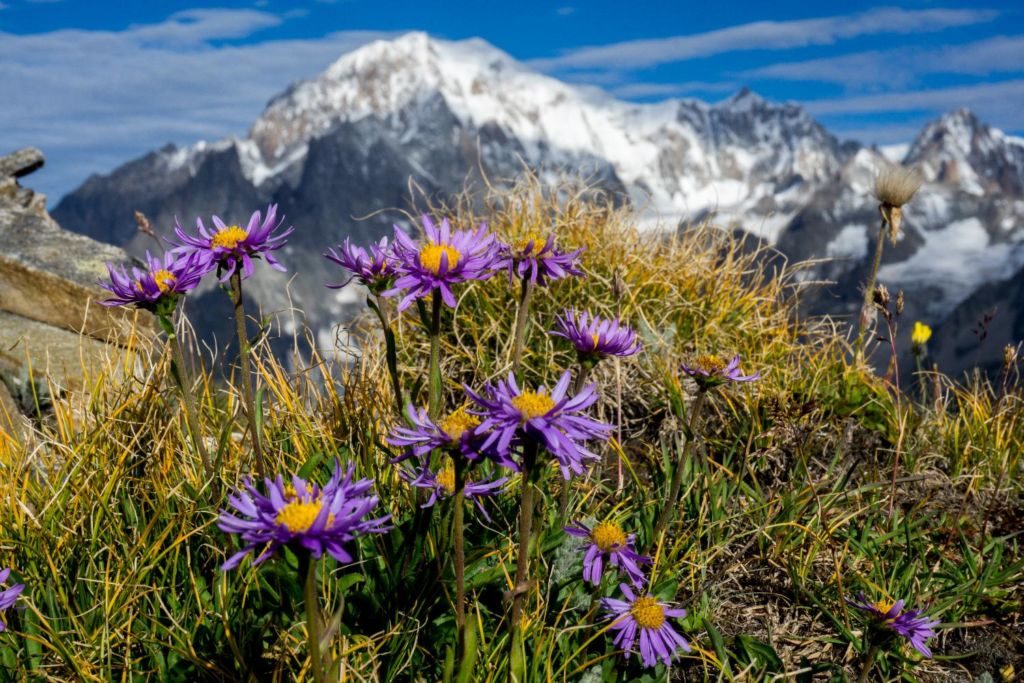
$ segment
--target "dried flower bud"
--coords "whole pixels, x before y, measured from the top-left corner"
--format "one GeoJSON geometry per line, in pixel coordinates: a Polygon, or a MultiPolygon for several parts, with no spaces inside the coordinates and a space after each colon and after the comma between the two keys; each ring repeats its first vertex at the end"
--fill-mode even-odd
{"type": "Polygon", "coordinates": [[[1008,343],[1004,348],[1003,357],[1003,363],[1004,369],[1008,369],[1015,365],[1017,361],[1019,352],[1018,347],[1008,343]]]}
{"type": "Polygon", "coordinates": [[[883,310],[887,310],[891,301],[891,297],[885,285],[883,284],[878,284],[875,288],[872,295],[874,304],[883,310]]]}
{"type": "Polygon", "coordinates": [[[896,314],[901,315],[904,309],[905,302],[904,293],[901,288],[898,292],[896,300],[896,314]]]}

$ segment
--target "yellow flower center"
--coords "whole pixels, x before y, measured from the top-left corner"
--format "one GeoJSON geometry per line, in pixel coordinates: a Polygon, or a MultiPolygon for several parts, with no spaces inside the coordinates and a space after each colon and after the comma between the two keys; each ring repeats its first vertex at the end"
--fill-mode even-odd
{"type": "Polygon", "coordinates": [[[593,348],[595,349],[599,346],[600,338],[598,334],[592,334],[591,337],[593,348]]]}
{"type": "Polygon", "coordinates": [[[609,521],[605,521],[596,525],[591,532],[591,538],[601,551],[608,552],[626,546],[627,538],[625,533],[618,524],[609,521]]]}
{"type": "Polygon", "coordinates": [[[892,607],[895,603],[891,601],[886,600],[882,599],[874,603],[874,607],[883,615],[887,614],[892,607]]]}
{"type": "Polygon", "coordinates": [[[636,599],[630,608],[630,612],[635,621],[642,628],[658,630],[665,622],[665,617],[664,608],[651,596],[643,596],[636,599]]]}
{"type": "Polygon", "coordinates": [[[458,264],[462,254],[452,246],[444,244],[435,244],[431,243],[422,248],[419,255],[420,265],[435,274],[439,273],[442,255],[446,255],[448,271],[458,264]]]}
{"type": "MultiPolygon", "coordinates": [[[[161,269],[151,273],[157,287],[161,294],[166,294],[174,284],[176,280],[175,275],[169,271],[161,269]]],[[[143,287],[141,282],[136,282],[136,289],[143,292],[143,287]]]]}
{"type": "Polygon", "coordinates": [[[311,501],[296,500],[291,501],[277,514],[275,521],[286,528],[291,533],[302,533],[308,531],[319,515],[322,509],[322,503],[319,499],[311,501]]]}
{"type": "Polygon", "coordinates": [[[464,406],[441,420],[438,425],[443,432],[453,441],[457,441],[467,432],[480,425],[481,421],[478,417],[467,412],[464,406]]]}
{"type": "Polygon", "coordinates": [[[537,256],[543,249],[546,243],[546,238],[537,233],[531,233],[524,238],[517,241],[514,245],[518,253],[526,257],[537,256]]]}
{"type": "Polygon", "coordinates": [[[696,367],[709,373],[715,373],[724,369],[728,364],[719,356],[714,354],[700,355],[695,361],[696,367]]]}
{"type": "Polygon", "coordinates": [[[435,479],[438,485],[450,496],[454,494],[455,490],[455,476],[454,469],[449,466],[445,466],[437,472],[435,479]]]}
{"type": "Polygon", "coordinates": [[[516,409],[520,411],[524,421],[547,414],[554,408],[555,402],[546,393],[540,392],[525,391],[520,395],[513,398],[511,402],[516,409]]]}
{"type": "Polygon", "coordinates": [[[290,500],[297,497],[297,492],[294,486],[290,483],[284,486],[284,495],[285,499],[290,500]]]}
{"type": "Polygon", "coordinates": [[[248,237],[248,233],[243,229],[235,224],[219,231],[212,236],[211,243],[211,247],[218,247],[228,249],[234,249],[239,243],[248,237]]]}

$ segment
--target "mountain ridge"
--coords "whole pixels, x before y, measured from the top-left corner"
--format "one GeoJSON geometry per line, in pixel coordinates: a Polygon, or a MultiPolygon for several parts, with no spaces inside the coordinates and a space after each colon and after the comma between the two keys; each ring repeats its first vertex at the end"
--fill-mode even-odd
{"type": "MultiPolygon", "coordinates": [[[[548,182],[569,171],[586,176],[598,189],[644,209],[642,221],[670,227],[709,219],[726,228],[741,227],[772,243],[792,259],[830,256],[816,275],[837,282],[810,302],[814,312],[851,315],[860,296],[855,293],[877,233],[877,209],[869,195],[875,172],[886,160],[884,151],[840,140],[795,103],[774,103],[745,88],[716,105],[684,98],[646,104],[621,101],[597,89],[570,85],[534,71],[482,40],[446,42],[415,32],[343,55],[318,76],[294,83],[273,98],[245,135],[181,148],[168,146],[129,162],[106,176],[94,176],[59,202],[53,213],[66,227],[137,250],[142,246],[130,213],[139,208],[166,230],[175,219],[215,213],[243,217],[260,204],[279,202],[299,228],[286,256],[298,271],[291,298],[281,295],[286,279],[272,280],[256,293],[264,307],[303,306],[312,325],[321,331],[341,314],[352,293],[324,296],[319,286],[333,275],[319,252],[347,236],[366,241],[387,232],[396,216],[377,213],[385,207],[412,209],[407,196],[411,179],[425,196],[451,197],[468,185],[520,175],[524,165],[548,182]]],[[[907,209],[904,234],[883,262],[883,281],[908,290],[909,314],[937,322],[982,286],[1017,272],[1024,258],[1024,145],[963,109],[930,122],[908,146],[903,161],[920,165],[928,182],[907,209]]]]}

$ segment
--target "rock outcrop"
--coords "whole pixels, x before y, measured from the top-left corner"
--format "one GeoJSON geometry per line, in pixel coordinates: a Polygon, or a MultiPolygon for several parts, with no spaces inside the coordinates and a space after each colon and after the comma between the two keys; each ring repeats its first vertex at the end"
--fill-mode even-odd
{"type": "MultiPolygon", "coordinates": [[[[22,186],[18,181],[45,163],[41,151],[27,147],[0,158],[0,430],[14,434],[23,416],[39,412],[41,387],[63,391],[78,389],[85,374],[105,363],[110,345],[127,344],[138,314],[98,305],[105,293],[96,282],[106,276],[105,261],[124,262],[128,258],[123,250],[62,229],[47,213],[45,196],[22,186]]],[[[144,321],[140,329],[151,329],[151,323],[144,321]]]]}

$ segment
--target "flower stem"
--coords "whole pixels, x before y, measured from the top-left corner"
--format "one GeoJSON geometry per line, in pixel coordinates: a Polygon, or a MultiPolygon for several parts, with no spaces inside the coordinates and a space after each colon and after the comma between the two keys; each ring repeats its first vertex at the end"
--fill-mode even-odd
{"type": "Polygon", "coordinates": [[[208,478],[213,478],[214,472],[200,428],[195,401],[192,391],[192,384],[191,377],[185,362],[184,354],[180,339],[171,321],[162,317],[161,323],[168,335],[171,348],[174,368],[174,375],[180,391],[185,411],[187,425],[192,439],[208,478]]]}
{"type": "MultiPolygon", "coordinates": [[[[524,599],[527,591],[526,585],[529,561],[529,545],[533,524],[534,502],[534,480],[538,448],[538,444],[530,439],[524,447],[521,471],[522,485],[519,520],[519,540],[516,575],[513,590],[513,600],[511,612],[511,626],[513,633],[518,629],[524,599]]],[[[512,642],[516,640],[513,635],[512,642]]]]}
{"type": "Polygon", "coordinates": [[[314,683],[324,683],[324,674],[322,664],[320,638],[320,620],[318,604],[318,594],[316,576],[317,562],[312,559],[307,551],[302,550],[299,555],[299,570],[304,578],[304,589],[303,593],[307,619],[307,638],[314,683]]]}
{"type": "Polygon", "coordinates": [[[401,415],[403,408],[403,396],[397,362],[397,355],[396,338],[387,312],[384,307],[388,304],[387,300],[375,294],[375,301],[368,300],[368,304],[376,313],[381,324],[386,346],[386,361],[390,375],[395,398],[395,404],[396,412],[401,415]]]}
{"type": "Polygon", "coordinates": [[[689,458],[696,440],[696,434],[695,429],[707,397],[707,389],[699,388],[690,411],[688,426],[688,439],[681,453],[672,476],[669,494],[655,527],[652,542],[656,541],[674,515],[676,505],[680,490],[684,465],[689,458]]]}
{"type": "Polygon", "coordinates": [[[455,611],[457,634],[456,658],[459,663],[464,658],[466,609],[465,572],[464,527],[465,479],[465,459],[457,453],[454,457],[454,487],[455,485],[453,520],[454,569],[456,585],[456,600],[455,611]]]}
{"type": "Polygon", "coordinates": [[[512,364],[512,371],[516,372],[521,364],[523,349],[525,341],[525,335],[533,289],[533,283],[528,279],[524,277],[521,283],[521,291],[514,332],[512,364]]]}
{"type": "Polygon", "coordinates": [[[867,329],[870,323],[869,313],[873,304],[873,292],[877,279],[877,275],[880,267],[884,246],[887,222],[884,215],[879,230],[875,253],[868,279],[865,285],[864,296],[859,322],[859,331],[855,346],[855,350],[858,357],[863,354],[867,329]]]}
{"type": "Polygon", "coordinates": [[[429,378],[429,414],[432,419],[437,419],[441,413],[443,389],[440,366],[440,337],[442,298],[439,290],[433,291],[431,326],[429,333],[430,337],[429,378]]]}
{"type": "Polygon", "coordinates": [[[857,680],[857,683],[866,683],[879,649],[878,643],[871,645],[865,657],[864,663],[857,680]]]}
{"type": "Polygon", "coordinates": [[[252,443],[256,461],[256,471],[260,477],[266,477],[266,465],[256,418],[255,405],[251,374],[250,345],[246,327],[246,317],[244,307],[241,272],[237,268],[231,277],[231,286],[236,326],[236,334],[239,346],[239,356],[241,367],[241,375],[245,407],[252,439],[252,443]]]}

